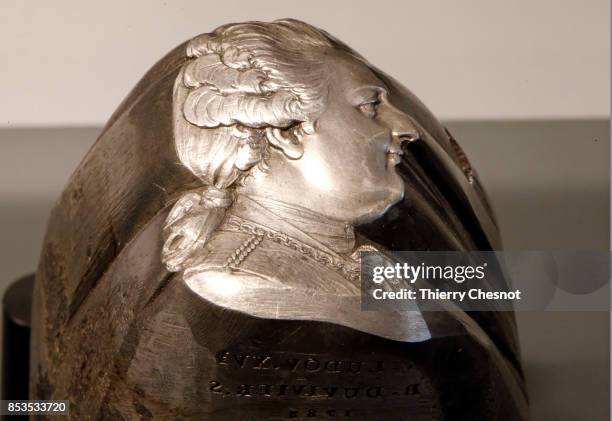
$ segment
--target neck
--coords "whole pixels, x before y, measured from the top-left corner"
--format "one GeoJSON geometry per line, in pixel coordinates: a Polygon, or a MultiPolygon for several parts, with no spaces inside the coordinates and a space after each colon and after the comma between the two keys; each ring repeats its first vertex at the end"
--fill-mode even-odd
{"type": "Polygon", "coordinates": [[[334,220],[316,212],[304,208],[267,198],[250,195],[239,195],[233,207],[232,212],[247,219],[253,220],[273,230],[281,232],[294,237],[296,233],[301,236],[298,240],[312,242],[314,246],[321,245],[338,254],[350,254],[355,246],[354,230],[352,226],[346,222],[334,220]]]}

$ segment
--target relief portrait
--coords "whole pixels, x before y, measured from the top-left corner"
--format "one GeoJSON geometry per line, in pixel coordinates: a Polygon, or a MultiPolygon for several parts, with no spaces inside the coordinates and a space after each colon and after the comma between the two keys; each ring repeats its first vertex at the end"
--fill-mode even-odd
{"type": "MultiPolygon", "coordinates": [[[[70,399],[72,419],[265,420],[343,418],[354,420],[410,420],[474,419],[486,412],[500,417],[483,419],[523,419],[526,410],[514,321],[512,313],[417,312],[361,312],[360,253],[364,251],[421,250],[492,250],[500,247],[495,218],[476,173],[456,140],[412,93],[331,34],[301,21],[286,20],[229,24],[188,40],[159,61],[123,101],[71,179],[52,214],[44,245],[35,288],[31,394],[37,399],[70,399]],[[480,389],[478,393],[447,400],[448,390],[480,389]]],[[[394,54],[405,54],[405,46],[398,44],[394,54]]]]}

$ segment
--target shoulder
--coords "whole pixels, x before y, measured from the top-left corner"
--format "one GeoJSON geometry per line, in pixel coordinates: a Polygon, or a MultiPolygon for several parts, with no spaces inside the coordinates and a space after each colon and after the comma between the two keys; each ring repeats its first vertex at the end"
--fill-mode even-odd
{"type": "Polygon", "coordinates": [[[204,303],[211,303],[217,308],[261,319],[318,321],[330,323],[397,340],[413,341],[426,339],[421,334],[425,325],[419,311],[404,315],[394,312],[388,314],[361,311],[360,283],[349,280],[334,268],[291,246],[266,237],[255,243],[249,233],[219,230],[211,239],[203,251],[199,260],[192,261],[190,266],[182,273],[184,286],[196,297],[204,303]],[[394,326],[393,331],[389,331],[389,326],[394,326]]]}
{"type": "Polygon", "coordinates": [[[245,232],[222,229],[215,233],[200,253],[189,261],[183,275],[186,281],[205,276],[227,279],[243,279],[257,280],[256,285],[273,285],[277,287],[343,294],[354,294],[359,292],[359,285],[355,280],[347,279],[337,265],[331,264],[329,260],[319,258],[299,247],[292,247],[292,243],[279,238],[245,232]]]}

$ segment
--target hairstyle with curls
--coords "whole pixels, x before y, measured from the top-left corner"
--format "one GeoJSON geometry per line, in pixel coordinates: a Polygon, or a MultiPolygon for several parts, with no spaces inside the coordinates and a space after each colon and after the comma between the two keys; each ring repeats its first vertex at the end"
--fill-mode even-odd
{"type": "Polygon", "coordinates": [[[314,132],[314,123],[326,106],[327,82],[324,50],[336,47],[349,49],[322,31],[297,20],[281,20],[269,23],[253,22],[224,25],[209,34],[198,35],[188,43],[186,54],[189,59],[183,66],[175,83],[174,94],[174,134],[176,151],[180,160],[205,186],[202,191],[186,193],[179,199],[170,212],[165,223],[162,259],[169,271],[179,271],[184,269],[186,259],[206,242],[219,225],[233,201],[235,184],[242,181],[254,167],[264,170],[269,147],[281,147],[288,159],[300,159],[302,151],[300,143],[303,136],[314,132]]]}

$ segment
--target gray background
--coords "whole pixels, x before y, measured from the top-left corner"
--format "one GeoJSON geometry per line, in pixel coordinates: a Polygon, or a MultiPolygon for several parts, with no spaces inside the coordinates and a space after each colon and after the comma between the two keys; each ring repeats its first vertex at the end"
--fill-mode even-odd
{"type": "MultiPolygon", "coordinates": [[[[450,121],[446,123],[466,151],[489,193],[499,219],[505,248],[511,250],[609,250],[609,164],[610,154],[608,122],[604,120],[564,121],[466,122],[450,121]]],[[[595,420],[609,420],[609,312],[532,312],[517,314],[521,342],[534,421],[595,420]]],[[[47,216],[68,177],[100,132],[100,127],[72,128],[0,129],[0,232],[4,241],[0,241],[0,290],[19,276],[33,271],[36,265],[47,216]]]]}

